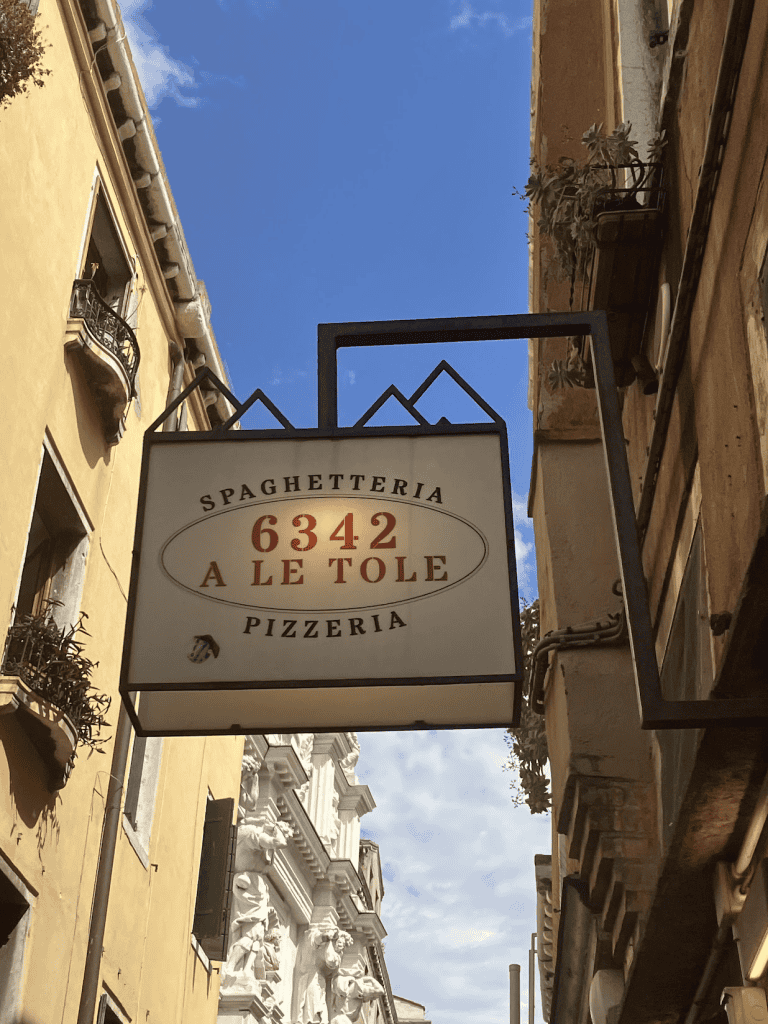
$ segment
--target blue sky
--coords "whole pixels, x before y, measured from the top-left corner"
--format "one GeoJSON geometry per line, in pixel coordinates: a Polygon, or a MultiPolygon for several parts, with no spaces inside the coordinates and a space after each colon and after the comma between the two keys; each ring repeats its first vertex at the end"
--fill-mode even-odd
{"type": "MultiPolygon", "coordinates": [[[[512,191],[528,178],[532,0],[194,0],[184,5],[124,0],[122,11],[197,275],[205,281],[212,303],[214,329],[236,393],[243,398],[260,386],[297,427],[316,425],[316,325],[321,322],[487,315],[527,311],[527,216],[512,191]]],[[[523,963],[523,1001],[526,997],[527,950],[535,924],[533,854],[549,848],[549,821],[512,807],[502,731],[363,735],[360,773],[379,805],[364,821],[367,834],[380,843],[385,864],[387,960],[395,992],[425,1005],[432,1024],[504,1024],[508,1019],[508,963],[523,963]]],[[[443,357],[508,421],[521,590],[530,600],[536,593],[532,530],[525,515],[532,451],[531,417],[527,407],[527,345],[522,341],[343,351],[339,365],[341,422],[353,423],[391,382],[409,395],[443,357]]],[[[474,419],[467,402],[443,379],[421,405],[427,418],[474,419]]],[[[247,425],[272,425],[254,416],[247,425]]]]}

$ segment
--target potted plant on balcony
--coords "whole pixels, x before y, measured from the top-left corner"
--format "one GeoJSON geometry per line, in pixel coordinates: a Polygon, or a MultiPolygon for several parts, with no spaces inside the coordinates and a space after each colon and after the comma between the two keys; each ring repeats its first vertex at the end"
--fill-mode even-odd
{"type": "MultiPolygon", "coordinates": [[[[559,281],[570,281],[570,305],[573,309],[577,281],[582,281],[591,308],[604,308],[623,323],[611,329],[618,384],[623,385],[647,374],[638,347],[637,330],[630,341],[622,336],[624,318],[643,306],[652,277],[653,261],[646,258],[643,249],[655,244],[658,234],[656,227],[662,204],[661,157],[665,143],[664,131],[650,140],[646,162],[640,161],[636,142],[630,138],[631,123],[625,121],[606,135],[601,124],[594,124],[581,136],[588,155],[582,163],[563,156],[557,165],[540,168],[534,163],[524,196],[539,210],[539,232],[549,238],[552,247],[545,271],[559,281]],[[602,250],[612,254],[601,279],[595,255],[602,250]],[[620,271],[629,282],[629,296],[619,294],[615,286],[620,271]],[[633,249],[636,261],[629,272],[628,250],[633,249]]],[[[551,387],[594,385],[582,351],[574,352],[572,345],[567,360],[554,362],[548,375],[551,387]]]]}
{"type": "Polygon", "coordinates": [[[91,673],[97,665],[84,656],[84,646],[79,637],[88,635],[83,626],[86,615],[82,612],[76,625],[61,628],[54,620],[53,611],[60,602],[48,601],[39,614],[22,615],[9,629],[2,662],[3,688],[3,711],[22,711],[21,723],[50,767],[52,788],[61,788],[69,777],[78,743],[100,752],[105,741],[100,735],[111,700],[108,696],[95,692],[91,683],[91,673]]]}

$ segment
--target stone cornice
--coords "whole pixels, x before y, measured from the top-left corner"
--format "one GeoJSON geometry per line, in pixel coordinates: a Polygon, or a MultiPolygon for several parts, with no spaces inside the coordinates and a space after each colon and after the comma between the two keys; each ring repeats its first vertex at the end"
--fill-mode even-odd
{"type": "Polygon", "coordinates": [[[291,790],[298,788],[308,781],[308,777],[298,756],[292,745],[278,746],[270,746],[267,742],[267,747],[264,757],[263,764],[270,773],[275,773],[284,787],[291,790]]]}
{"type": "Polygon", "coordinates": [[[300,800],[293,790],[287,789],[277,797],[277,804],[284,819],[288,821],[294,828],[296,833],[293,840],[309,870],[316,880],[324,879],[330,862],[330,858],[307,813],[300,800]]]}
{"type": "Polygon", "coordinates": [[[353,935],[362,938],[363,944],[368,945],[381,941],[387,933],[381,920],[376,913],[369,911],[361,912],[350,895],[346,895],[337,901],[337,906],[340,922],[343,928],[353,935]]]}
{"type": "Polygon", "coordinates": [[[326,876],[333,881],[340,894],[345,895],[349,893],[357,893],[361,887],[361,882],[358,874],[351,861],[344,859],[332,859],[327,869],[326,876]]]}
{"type": "MultiPolygon", "coordinates": [[[[344,776],[343,782],[339,787],[339,810],[353,810],[360,817],[374,809],[376,805],[369,788],[365,785],[350,785],[344,776]]],[[[338,772],[336,778],[337,783],[340,782],[338,772]]]]}
{"type": "MultiPolygon", "coordinates": [[[[202,363],[208,363],[215,374],[227,384],[228,376],[223,366],[210,322],[210,306],[204,284],[197,280],[152,126],[152,120],[132,58],[119,12],[111,0],[62,0],[60,7],[79,75],[83,97],[93,124],[95,136],[136,245],[143,273],[151,288],[158,312],[168,336],[181,346],[187,336],[195,339],[202,363]],[[117,89],[128,118],[123,124],[117,125],[107,95],[112,89],[117,89]],[[141,138],[144,164],[131,166],[125,145],[141,138]],[[115,71],[104,81],[95,59],[95,50],[106,52],[115,71]],[[137,189],[152,188],[154,214],[144,213],[137,189]],[[164,239],[173,262],[163,265],[154,242],[164,239]],[[177,276],[185,282],[176,301],[166,282],[177,276]],[[87,21],[97,19],[96,28],[89,31],[87,21]]],[[[220,395],[216,403],[223,420],[233,411],[226,399],[220,395]]]]}

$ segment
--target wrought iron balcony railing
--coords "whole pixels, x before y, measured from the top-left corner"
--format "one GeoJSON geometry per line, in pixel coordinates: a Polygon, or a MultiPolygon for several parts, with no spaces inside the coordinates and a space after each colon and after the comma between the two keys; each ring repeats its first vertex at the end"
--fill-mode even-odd
{"type": "Polygon", "coordinates": [[[83,320],[89,332],[102,347],[116,358],[125,371],[132,395],[140,358],[140,350],[134,333],[128,325],[99,295],[92,281],[79,279],[74,281],[70,307],[70,318],[78,318],[83,320]]]}
{"type": "Polygon", "coordinates": [[[652,210],[663,211],[666,194],[663,179],[663,165],[657,162],[649,163],[636,162],[613,166],[598,166],[605,173],[606,184],[598,193],[594,207],[594,215],[606,212],[629,212],[633,210],[652,210]]]}

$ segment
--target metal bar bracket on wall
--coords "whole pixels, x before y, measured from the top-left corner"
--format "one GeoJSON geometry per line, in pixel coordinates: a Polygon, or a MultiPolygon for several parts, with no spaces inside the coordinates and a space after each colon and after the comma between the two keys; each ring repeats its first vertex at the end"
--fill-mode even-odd
{"type": "Polygon", "coordinates": [[[641,725],[643,729],[682,729],[712,726],[763,726],[768,718],[768,698],[733,698],[675,701],[663,699],[655,650],[646,581],[643,571],[625,443],[611,354],[607,315],[601,311],[568,313],[524,314],[501,316],[327,324],[318,325],[318,416],[320,429],[337,429],[337,349],[351,347],[519,339],[587,335],[591,337],[599,417],[611,497],[611,504],[628,625],[641,725]]]}

